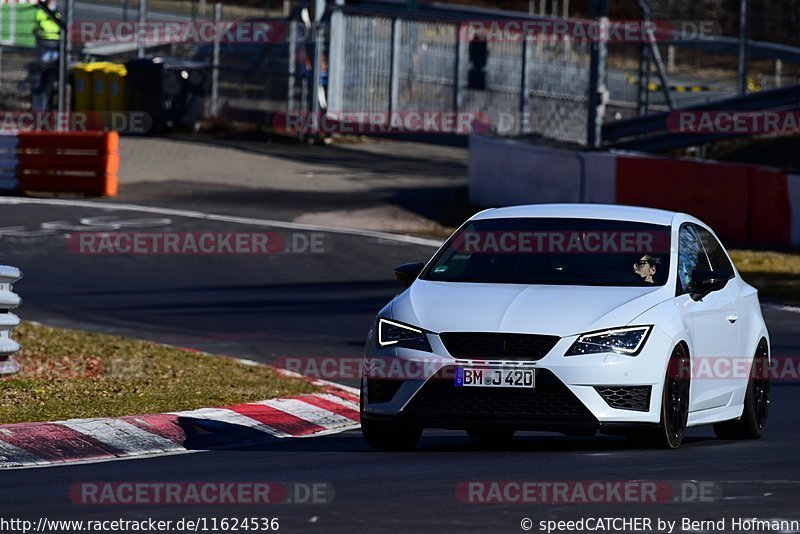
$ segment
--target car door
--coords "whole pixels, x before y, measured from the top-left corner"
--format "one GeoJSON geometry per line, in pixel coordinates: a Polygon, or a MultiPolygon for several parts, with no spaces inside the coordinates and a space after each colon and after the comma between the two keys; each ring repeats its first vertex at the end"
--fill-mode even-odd
{"type": "Polygon", "coordinates": [[[712,267],[700,232],[701,228],[692,224],[683,224],[679,234],[678,282],[678,298],[684,301],[684,307],[691,316],[692,338],[691,356],[692,362],[692,376],[690,394],[690,412],[726,406],[732,397],[732,384],[731,377],[725,374],[730,371],[732,359],[736,354],[738,343],[738,330],[735,300],[729,283],[723,290],[715,291],[696,301],[691,296],[692,285],[691,278],[694,271],[711,271],[712,267]]]}
{"type": "Polygon", "coordinates": [[[722,245],[712,233],[703,227],[697,227],[697,232],[706,251],[712,271],[728,278],[729,284],[721,291],[733,300],[734,313],[727,319],[735,326],[736,334],[736,344],[728,356],[730,360],[726,370],[729,376],[717,380],[734,395],[738,389],[740,392],[740,398],[743,398],[748,379],[747,371],[753,356],[753,348],[744,348],[746,333],[749,327],[746,301],[742,297],[742,286],[736,282],[733,266],[722,245]]]}

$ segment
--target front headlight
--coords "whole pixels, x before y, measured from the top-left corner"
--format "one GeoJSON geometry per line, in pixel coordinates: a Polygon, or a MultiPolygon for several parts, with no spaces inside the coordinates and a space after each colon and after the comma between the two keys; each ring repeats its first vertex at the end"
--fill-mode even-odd
{"type": "Polygon", "coordinates": [[[377,338],[379,347],[384,348],[392,346],[401,347],[431,352],[432,350],[424,331],[414,327],[383,318],[378,318],[378,334],[377,338]]]}
{"type": "Polygon", "coordinates": [[[566,353],[565,356],[569,356],[611,352],[633,356],[639,353],[644,344],[653,326],[638,326],[612,329],[584,334],[579,337],[566,353]]]}

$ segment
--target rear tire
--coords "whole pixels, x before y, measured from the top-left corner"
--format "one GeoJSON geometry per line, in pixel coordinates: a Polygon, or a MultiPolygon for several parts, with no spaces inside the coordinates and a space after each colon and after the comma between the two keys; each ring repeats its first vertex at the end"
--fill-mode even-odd
{"type": "Polygon", "coordinates": [[[681,446],[687,425],[689,408],[690,378],[690,359],[685,347],[680,343],[673,351],[668,363],[662,395],[660,421],[657,428],[628,433],[627,437],[638,445],[656,448],[675,449],[681,446]]]}
{"type": "Polygon", "coordinates": [[[741,419],[714,424],[714,431],[719,439],[758,439],[762,437],[767,423],[771,402],[770,398],[771,388],[769,373],[769,353],[766,341],[762,339],[756,351],[753,362],[745,396],[743,412],[741,419]]]}

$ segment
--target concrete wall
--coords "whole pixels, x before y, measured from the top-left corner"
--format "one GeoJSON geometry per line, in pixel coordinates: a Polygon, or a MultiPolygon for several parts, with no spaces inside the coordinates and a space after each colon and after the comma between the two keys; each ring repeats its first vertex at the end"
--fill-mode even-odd
{"type": "Polygon", "coordinates": [[[519,141],[473,136],[470,140],[469,179],[470,200],[476,205],[487,207],[527,204],[588,202],[645,206],[690,213],[712,226],[721,238],[731,243],[771,246],[800,246],[800,175],[790,175],[765,167],[689,159],[673,159],[643,154],[616,152],[597,152],[539,146],[519,141]]]}
{"type": "Polygon", "coordinates": [[[470,154],[468,176],[470,199],[474,204],[486,207],[517,204],[575,202],[613,203],[615,198],[615,158],[607,153],[590,153],[546,147],[540,147],[519,141],[473,136],[470,140],[470,154]]]}

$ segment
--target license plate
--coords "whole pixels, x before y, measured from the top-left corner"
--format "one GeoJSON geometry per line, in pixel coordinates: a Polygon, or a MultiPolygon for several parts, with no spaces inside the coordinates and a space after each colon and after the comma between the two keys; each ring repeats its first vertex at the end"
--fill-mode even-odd
{"type": "Polygon", "coordinates": [[[455,385],[458,387],[495,387],[518,388],[533,388],[535,385],[535,369],[482,368],[456,367],[455,385]]]}

